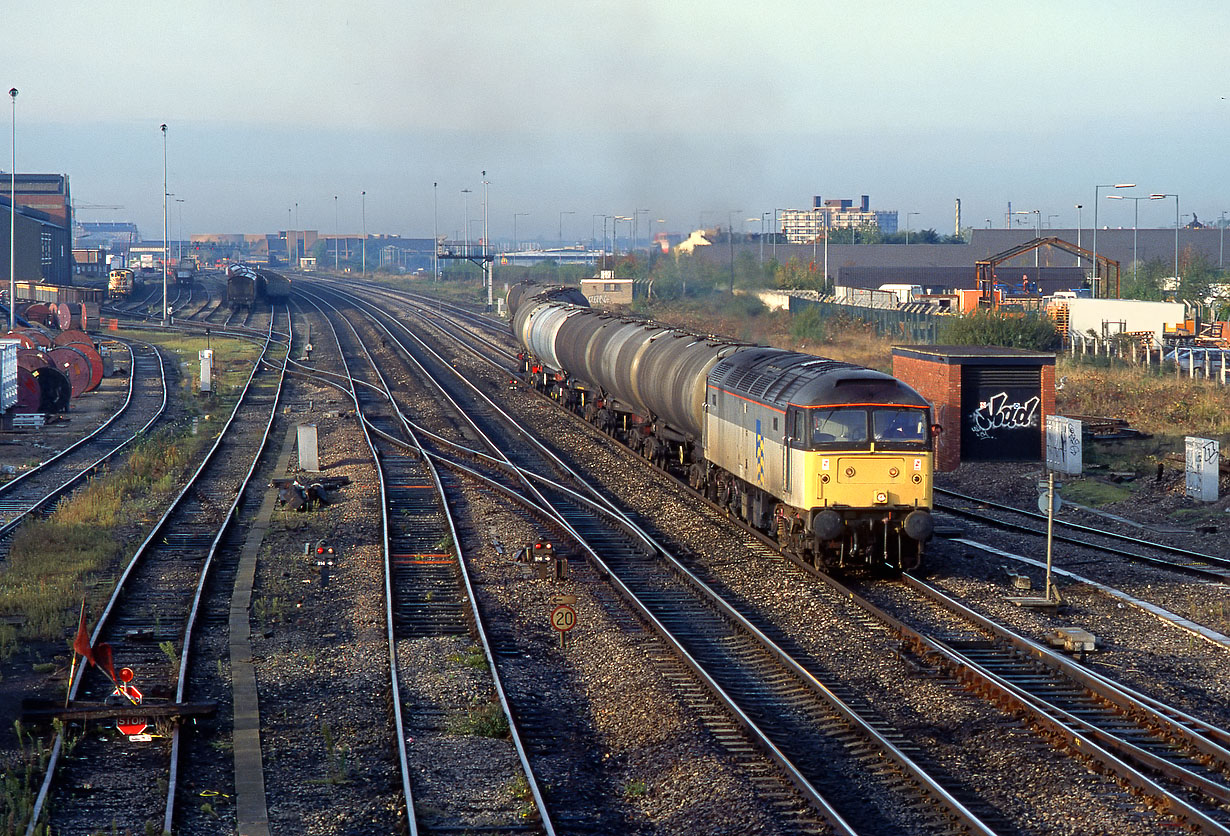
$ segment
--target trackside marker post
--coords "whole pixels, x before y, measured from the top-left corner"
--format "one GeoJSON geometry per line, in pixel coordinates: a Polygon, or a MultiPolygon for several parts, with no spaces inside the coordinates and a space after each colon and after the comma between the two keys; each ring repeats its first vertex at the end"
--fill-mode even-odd
{"type": "Polygon", "coordinates": [[[553,609],[550,615],[550,621],[552,628],[559,632],[561,649],[565,649],[567,633],[575,627],[577,622],[577,616],[575,610],[567,604],[560,604],[553,609]]]}

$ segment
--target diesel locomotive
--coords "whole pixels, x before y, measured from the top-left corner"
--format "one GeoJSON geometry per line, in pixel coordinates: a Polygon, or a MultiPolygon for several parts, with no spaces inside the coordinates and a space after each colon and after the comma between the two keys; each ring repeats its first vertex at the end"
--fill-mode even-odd
{"type": "Polygon", "coordinates": [[[521,284],[510,289],[508,300],[512,331],[522,348],[522,371],[527,380],[652,461],[684,478],[690,486],[755,527],[775,537],[782,549],[825,569],[916,569],[932,532],[933,428],[929,403],[913,389],[889,375],[852,364],[801,353],[748,344],[591,309],[577,289],[521,284]]]}

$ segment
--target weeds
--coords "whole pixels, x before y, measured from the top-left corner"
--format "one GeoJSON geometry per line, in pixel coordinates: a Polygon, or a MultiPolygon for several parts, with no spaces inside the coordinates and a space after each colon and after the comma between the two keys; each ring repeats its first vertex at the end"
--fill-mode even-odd
{"type": "Polygon", "coordinates": [[[624,797],[630,799],[644,797],[647,793],[647,786],[645,781],[637,779],[627,781],[624,788],[624,797]]]}
{"type": "Polygon", "coordinates": [[[158,646],[171,665],[172,669],[177,671],[179,667],[179,658],[174,645],[173,641],[164,641],[158,646]]]}
{"type": "Polygon", "coordinates": [[[488,666],[486,656],[481,647],[472,644],[463,651],[452,654],[448,657],[449,661],[457,663],[464,667],[479,670],[487,670],[488,666]]]}
{"type": "Polygon", "coordinates": [[[493,702],[472,706],[470,710],[451,717],[446,727],[449,734],[468,735],[499,739],[506,738],[509,734],[508,720],[499,704],[493,702]]]}
{"type": "Polygon", "coordinates": [[[349,779],[348,757],[350,753],[348,747],[339,744],[335,739],[331,729],[326,723],[321,723],[321,731],[328,757],[329,774],[328,783],[337,784],[347,783],[349,779]]]}

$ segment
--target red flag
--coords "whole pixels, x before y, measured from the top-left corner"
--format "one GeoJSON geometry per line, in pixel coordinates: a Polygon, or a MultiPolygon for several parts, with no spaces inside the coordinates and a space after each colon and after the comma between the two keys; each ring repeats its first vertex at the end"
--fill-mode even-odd
{"type": "Polygon", "coordinates": [[[94,654],[92,650],[86,625],[85,606],[83,602],[80,618],[79,627],[73,642],[73,650],[78,654],[82,656],[92,664],[96,664],[94,654]]]}
{"type": "Polygon", "coordinates": [[[93,649],[94,658],[91,661],[104,671],[112,682],[115,682],[115,675],[113,664],[112,650],[109,644],[100,641],[93,649]]]}

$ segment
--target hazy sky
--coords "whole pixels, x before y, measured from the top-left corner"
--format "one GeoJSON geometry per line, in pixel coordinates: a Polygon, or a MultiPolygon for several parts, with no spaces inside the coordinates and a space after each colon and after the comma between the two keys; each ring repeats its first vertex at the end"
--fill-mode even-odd
{"type": "MultiPolygon", "coordinates": [[[[171,234],[201,232],[265,232],[293,226],[335,231],[351,232],[361,230],[364,189],[367,231],[430,237],[435,193],[440,234],[461,235],[467,187],[470,218],[482,219],[483,169],[487,170],[491,238],[512,238],[515,213],[518,235],[557,238],[562,217],[565,239],[587,239],[601,218],[647,208],[640,226],[686,233],[702,222],[758,231],[761,212],[810,206],[811,197],[871,197],[872,207],[900,211],[902,225],[952,232],[954,199],[963,199],[963,226],[1004,225],[1006,208],[1040,211],[1044,225],[1075,226],[1078,202],[1090,227],[1095,183],[1136,182],[1135,194],[1178,192],[1181,211],[1211,222],[1230,207],[1227,191],[1230,81],[1225,79],[1230,2],[1034,1],[1025,3],[784,0],[732,4],[669,0],[487,0],[357,0],[341,4],[314,0],[4,1],[0,8],[0,89],[16,88],[17,170],[68,173],[82,220],[136,220],[147,239],[161,239],[163,142],[159,124],[167,123],[168,190],[185,202],[171,204],[171,234]]],[[[1141,227],[1174,224],[1174,200],[1140,203],[1141,227]]],[[[1133,203],[1104,199],[1099,224],[1131,227],[1133,203]]],[[[0,168],[10,168],[9,124],[4,124],[0,168]]]]}

